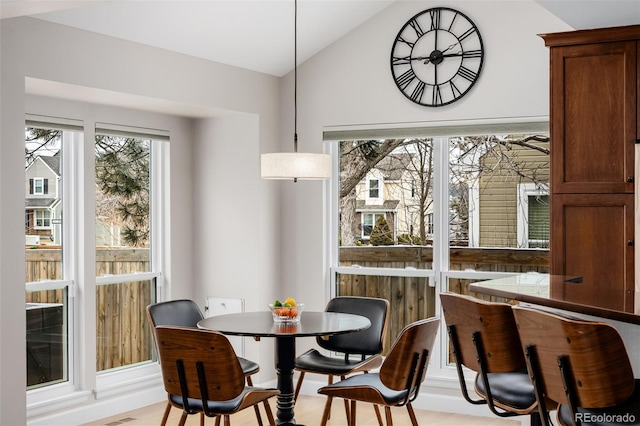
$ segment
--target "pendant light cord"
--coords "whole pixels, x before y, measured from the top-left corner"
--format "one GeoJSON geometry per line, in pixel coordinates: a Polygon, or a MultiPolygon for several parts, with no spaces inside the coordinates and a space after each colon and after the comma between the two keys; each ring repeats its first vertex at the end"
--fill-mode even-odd
{"type": "Polygon", "coordinates": [[[294,0],[294,152],[298,152],[298,146],[297,123],[297,0],[294,0]]]}

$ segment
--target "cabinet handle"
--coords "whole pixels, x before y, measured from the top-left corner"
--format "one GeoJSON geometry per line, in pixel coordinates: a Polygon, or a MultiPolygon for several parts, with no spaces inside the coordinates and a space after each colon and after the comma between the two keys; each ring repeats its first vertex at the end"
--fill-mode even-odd
{"type": "Polygon", "coordinates": [[[627,243],[628,246],[634,246],[634,240],[628,240],[627,243]]]}
{"type": "Polygon", "coordinates": [[[634,178],[633,176],[629,176],[629,178],[628,176],[626,180],[627,182],[628,183],[632,183],[634,182],[634,178]]]}

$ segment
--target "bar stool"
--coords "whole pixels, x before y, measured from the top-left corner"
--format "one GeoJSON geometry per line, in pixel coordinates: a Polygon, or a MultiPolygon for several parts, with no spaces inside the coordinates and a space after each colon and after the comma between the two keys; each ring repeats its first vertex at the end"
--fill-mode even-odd
{"type": "Polygon", "coordinates": [[[471,404],[487,404],[492,413],[501,417],[509,417],[519,415],[531,415],[531,425],[540,425],[534,389],[526,370],[526,363],[520,343],[511,305],[503,303],[495,303],[455,293],[442,293],[440,296],[445,320],[452,347],[462,395],[471,404]],[[475,392],[480,398],[472,398],[467,389],[463,366],[475,372],[475,392]]]}
{"type": "Polygon", "coordinates": [[[606,323],[581,320],[531,308],[515,307],[513,310],[539,405],[540,415],[545,426],[550,424],[548,401],[559,404],[556,413],[558,423],[563,426],[575,426],[581,423],[595,425],[640,425],[640,379],[635,379],[628,355],[621,337],[612,325],[606,323]]]}

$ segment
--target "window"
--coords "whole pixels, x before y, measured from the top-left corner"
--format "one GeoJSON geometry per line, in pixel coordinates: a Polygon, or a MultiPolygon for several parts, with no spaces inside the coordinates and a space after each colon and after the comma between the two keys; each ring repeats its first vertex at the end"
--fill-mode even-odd
{"type": "Polygon", "coordinates": [[[25,132],[25,180],[29,183],[25,201],[25,229],[26,241],[31,249],[25,251],[26,256],[25,281],[26,288],[27,356],[27,389],[35,389],[68,382],[72,368],[70,361],[73,352],[71,323],[73,316],[68,288],[73,284],[74,275],[66,261],[70,256],[69,248],[62,237],[62,222],[52,224],[52,217],[62,217],[63,207],[72,201],[62,189],[49,190],[48,178],[37,177],[49,172],[53,182],[62,185],[71,182],[66,179],[70,169],[63,167],[62,159],[68,152],[72,151],[82,138],[81,127],[63,130],[52,125],[38,124],[27,125],[25,132]],[[35,195],[46,195],[52,198],[32,197],[35,195]]]}
{"type": "Polygon", "coordinates": [[[26,252],[27,350],[28,379],[27,410],[35,409],[44,402],[87,398],[83,383],[90,383],[97,398],[131,387],[140,387],[145,378],[152,381],[158,375],[158,364],[153,362],[152,342],[145,311],[147,305],[156,301],[158,290],[162,284],[162,259],[157,242],[162,240],[162,227],[157,214],[163,207],[163,165],[166,161],[168,133],[160,131],[96,124],[93,163],[82,153],[86,148],[84,138],[86,124],[78,121],[32,116],[27,121],[25,149],[25,233],[29,248],[26,252]],[[77,249],[77,242],[94,241],[84,233],[86,225],[77,220],[78,216],[95,217],[95,253],[77,249]],[[92,182],[96,197],[84,197],[80,192],[80,183],[92,182]],[[95,334],[80,332],[86,323],[95,325],[95,334]],[[78,276],[83,279],[82,292],[77,289],[78,276]],[[85,363],[88,352],[96,362],[85,363]],[[34,197],[41,187],[45,195],[34,197]],[[95,265],[87,265],[87,259],[95,259],[95,265]]]}
{"type": "Polygon", "coordinates": [[[550,207],[548,185],[537,185],[531,183],[527,184],[520,184],[518,187],[518,246],[526,248],[549,248],[549,236],[550,228],[549,205],[550,207]]]}
{"type": "Polygon", "coordinates": [[[379,198],[379,180],[375,179],[370,179],[369,182],[369,198],[379,198]]]}
{"type": "Polygon", "coordinates": [[[34,211],[35,215],[35,228],[49,228],[50,226],[51,221],[50,217],[51,215],[50,211],[46,210],[36,210],[34,211]]]}
{"type": "MultiPolygon", "coordinates": [[[[338,210],[331,213],[333,227],[329,237],[335,250],[331,278],[331,295],[366,295],[387,298],[391,305],[390,330],[399,330],[409,322],[437,314],[437,294],[448,290],[468,295],[468,283],[528,271],[547,272],[549,263],[547,250],[539,250],[534,257],[527,246],[518,245],[518,216],[523,210],[518,193],[519,184],[543,188],[548,184],[549,170],[547,122],[534,123],[472,126],[468,128],[447,127],[432,129],[390,129],[383,132],[387,135],[397,131],[401,136],[394,139],[375,139],[375,130],[362,131],[363,139],[342,137],[358,135],[358,131],[325,132],[325,139],[339,141],[331,144],[332,152],[340,157],[339,178],[333,182],[335,199],[328,204],[338,210]],[[396,231],[395,241],[375,246],[367,238],[355,239],[354,222],[362,225],[362,235],[369,234],[377,219],[376,214],[383,215],[396,231]],[[384,199],[379,205],[365,203],[371,196],[371,176],[384,176],[384,199]],[[358,165],[366,166],[356,156],[375,157],[378,152],[381,156],[372,170],[357,170],[358,165]],[[349,187],[350,174],[367,177],[349,187]],[[440,136],[429,136],[432,131],[440,136]]],[[[543,194],[528,194],[526,214],[528,218],[527,237],[534,242],[544,238],[540,232],[548,206],[543,194]]],[[[436,374],[455,377],[455,372],[447,367],[447,352],[438,354],[444,367],[436,374]]],[[[388,337],[390,344],[396,337],[392,331],[388,337]]]]}
{"type": "Polygon", "coordinates": [[[384,217],[384,214],[380,213],[362,213],[362,230],[361,237],[365,239],[369,238],[378,218],[380,217],[384,217]]]}
{"type": "Polygon", "coordinates": [[[37,195],[43,195],[48,193],[48,179],[38,178],[31,178],[30,181],[30,194],[37,195]]]}
{"type": "Polygon", "coordinates": [[[96,199],[95,213],[96,251],[96,308],[98,312],[96,338],[98,358],[96,368],[98,372],[136,365],[153,360],[152,337],[146,322],[146,306],[156,301],[156,279],[159,275],[152,262],[153,241],[151,235],[154,218],[152,194],[160,194],[153,190],[152,167],[155,151],[160,149],[161,141],[144,134],[138,134],[109,125],[97,124],[95,150],[95,177],[96,199]],[[140,274],[147,279],[140,280],[140,274]]]}

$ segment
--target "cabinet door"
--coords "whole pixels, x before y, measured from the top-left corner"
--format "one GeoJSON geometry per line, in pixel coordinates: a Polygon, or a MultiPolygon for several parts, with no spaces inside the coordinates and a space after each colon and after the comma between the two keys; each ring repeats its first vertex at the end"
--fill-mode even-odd
{"type": "Polygon", "coordinates": [[[634,146],[636,139],[636,108],[638,80],[636,76],[637,47],[635,41],[627,41],[555,47],[551,48],[551,186],[554,193],[634,193],[634,146]]]}
{"type": "Polygon", "coordinates": [[[622,311],[633,312],[634,284],[634,194],[563,194],[552,196],[551,274],[581,276],[584,280],[579,284],[567,283],[553,289],[554,295],[568,301],[622,311]]]}

